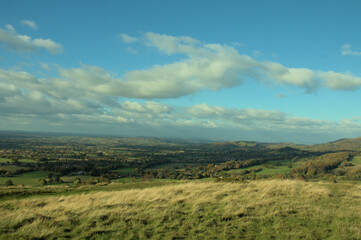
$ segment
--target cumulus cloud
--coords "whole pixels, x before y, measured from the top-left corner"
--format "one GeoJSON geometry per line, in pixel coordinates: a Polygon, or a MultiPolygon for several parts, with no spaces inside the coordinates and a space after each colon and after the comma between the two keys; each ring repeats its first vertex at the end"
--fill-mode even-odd
{"type": "Polygon", "coordinates": [[[357,56],[361,56],[361,51],[354,51],[351,49],[351,45],[349,44],[345,44],[341,46],[341,53],[343,56],[348,55],[357,56]]]}
{"type": "MultiPolygon", "coordinates": [[[[171,54],[185,54],[185,59],[167,64],[154,66],[148,69],[128,71],[123,76],[119,77],[98,66],[82,65],[77,68],[66,69],[58,67],[58,75],[50,79],[40,79],[26,72],[0,69],[0,80],[7,81],[11,84],[17,83],[19,88],[25,90],[38,90],[47,96],[59,99],[69,99],[76,98],[81,95],[85,98],[96,100],[107,105],[117,105],[117,98],[149,99],[176,98],[207,90],[215,91],[240,85],[246,79],[252,79],[260,83],[294,86],[302,88],[309,92],[316,91],[320,88],[327,88],[333,90],[355,90],[361,86],[361,78],[350,73],[339,73],[331,71],[325,72],[312,70],[305,68],[288,68],[279,63],[266,61],[257,61],[246,55],[239,54],[237,50],[230,46],[217,44],[205,44],[195,39],[183,36],[179,37],[170,36],[153,33],[146,33],[142,38],[144,44],[153,47],[164,53],[171,54]]],[[[201,114],[219,115],[224,113],[225,109],[199,105],[197,111],[201,114]]],[[[45,63],[40,63],[42,68],[47,70],[51,67],[45,63]]],[[[41,45],[41,40],[28,40],[33,44],[37,43],[41,45]]],[[[12,32],[8,26],[7,30],[0,29],[1,31],[12,32]]]]}
{"type": "Polygon", "coordinates": [[[37,24],[33,21],[29,20],[23,20],[20,22],[22,26],[26,26],[32,28],[32,29],[36,29],[38,28],[37,24]]]}
{"type": "Polygon", "coordinates": [[[153,33],[145,33],[141,40],[145,45],[153,47],[166,54],[185,54],[185,59],[162,65],[155,65],[148,69],[128,71],[124,75],[119,77],[98,66],[82,65],[78,68],[66,69],[60,67],[58,76],[48,81],[42,81],[40,88],[47,88],[50,95],[63,98],[77,96],[84,93],[88,96],[105,99],[110,99],[118,97],[146,99],[176,98],[207,90],[215,91],[225,88],[231,88],[242,84],[245,79],[252,79],[260,83],[294,86],[302,88],[309,92],[313,92],[321,88],[326,88],[334,90],[355,90],[361,86],[361,78],[349,73],[324,72],[301,68],[288,68],[279,63],[266,61],[257,61],[246,55],[239,54],[237,50],[230,46],[217,44],[205,44],[195,39],[183,36],[179,37],[170,36],[153,33]]]}
{"type": "Polygon", "coordinates": [[[130,97],[150,99],[155,98],[167,98],[178,97],[204,90],[209,90],[216,91],[222,88],[230,88],[242,84],[244,79],[250,79],[268,84],[274,84],[296,86],[304,89],[308,92],[314,92],[321,88],[326,88],[334,90],[353,90],[357,89],[361,86],[360,77],[347,73],[324,72],[305,68],[288,68],[280,63],[268,61],[257,61],[249,56],[240,54],[236,49],[228,45],[212,44],[203,43],[196,39],[185,36],[178,37],[148,32],[143,35],[142,42],[146,45],[155,48],[161,52],[169,55],[178,54],[182,54],[186,56],[183,60],[163,65],[156,65],[149,69],[131,71],[124,74],[123,81],[130,93],[133,87],[139,90],[135,93],[127,95],[130,97]],[[143,86],[147,86],[146,91],[143,91],[143,86]]]}
{"type": "Polygon", "coordinates": [[[3,43],[5,46],[20,52],[34,52],[41,49],[45,49],[52,54],[56,54],[62,52],[63,48],[61,44],[57,43],[50,39],[46,39],[38,38],[33,39],[29,36],[25,35],[21,35],[16,32],[13,26],[7,25],[4,29],[0,27],[0,43],[3,43]]]}

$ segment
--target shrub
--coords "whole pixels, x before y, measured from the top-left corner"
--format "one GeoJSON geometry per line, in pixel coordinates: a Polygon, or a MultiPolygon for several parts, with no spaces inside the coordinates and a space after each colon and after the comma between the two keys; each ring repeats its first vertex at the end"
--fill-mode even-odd
{"type": "Polygon", "coordinates": [[[39,184],[42,185],[47,185],[47,183],[46,179],[42,178],[43,179],[39,179],[39,184]]]}
{"type": "Polygon", "coordinates": [[[77,178],[74,180],[74,184],[78,185],[82,184],[82,182],[80,178],[77,178]]]}

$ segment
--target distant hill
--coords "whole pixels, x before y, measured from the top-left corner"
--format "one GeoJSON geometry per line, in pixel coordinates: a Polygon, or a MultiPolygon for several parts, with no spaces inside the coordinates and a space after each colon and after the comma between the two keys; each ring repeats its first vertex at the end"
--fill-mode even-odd
{"type": "Polygon", "coordinates": [[[215,142],[203,140],[170,138],[162,138],[141,136],[137,137],[114,136],[82,134],[64,133],[33,132],[27,131],[10,131],[0,130],[0,139],[13,138],[13,139],[20,138],[56,138],[68,141],[73,140],[79,141],[81,139],[84,141],[99,143],[98,139],[106,139],[111,142],[126,146],[149,146],[147,147],[156,146],[173,146],[196,145],[204,147],[204,149],[212,151],[231,151],[244,150],[248,151],[263,150],[277,150],[281,149],[281,151],[299,150],[324,152],[333,151],[361,151],[361,137],[350,139],[344,138],[326,143],[320,144],[306,145],[290,143],[267,143],[252,141],[239,141],[215,142]]]}
{"type": "Polygon", "coordinates": [[[361,151],[361,137],[357,137],[359,138],[347,139],[341,139],[334,141],[322,144],[318,144],[305,146],[303,147],[308,150],[319,151],[339,151],[346,150],[357,151],[361,151]]]}

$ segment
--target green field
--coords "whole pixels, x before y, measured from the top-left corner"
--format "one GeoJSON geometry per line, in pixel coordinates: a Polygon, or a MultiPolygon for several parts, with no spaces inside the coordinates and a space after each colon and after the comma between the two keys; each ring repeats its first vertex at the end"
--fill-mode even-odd
{"type": "Polygon", "coordinates": [[[44,178],[47,177],[50,172],[40,171],[35,171],[33,172],[25,173],[21,175],[12,177],[0,177],[0,185],[5,185],[6,181],[11,179],[15,186],[16,185],[22,184],[28,186],[34,186],[39,185],[38,181],[40,178],[44,178]]]}
{"type": "Polygon", "coordinates": [[[32,163],[37,162],[37,160],[31,159],[19,159],[19,162],[26,163],[32,163]]]}
{"type": "MultiPolygon", "coordinates": [[[[33,163],[38,161],[31,159],[19,159],[18,161],[22,163],[26,163],[30,162],[33,163]]],[[[6,162],[12,163],[13,161],[13,160],[6,158],[0,158],[0,163],[8,163],[6,162]]]]}
{"type": "Polygon", "coordinates": [[[11,164],[12,160],[11,159],[5,158],[0,158],[0,163],[5,163],[10,162],[11,164]]]}
{"type": "Polygon", "coordinates": [[[160,169],[167,168],[172,169],[176,168],[183,169],[189,166],[190,167],[205,166],[209,164],[207,163],[190,163],[184,162],[186,163],[170,163],[160,164],[152,167],[149,169],[160,169]]]}
{"type": "Polygon", "coordinates": [[[81,179],[82,182],[86,182],[90,177],[91,176],[78,175],[80,176],[63,176],[62,175],[61,180],[63,180],[64,183],[73,183],[77,178],[81,179]]]}
{"type": "Polygon", "coordinates": [[[361,156],[356,156],[350,161],[354,164],[357,165],[361,165],[361,156]]]}
{"type": "Polygon", "coordinates": [[[119,173],[117,174],[127,174],[134,173],[135,168],[122,168],[115,170],[119,173]]]}
{"type": "MultiPolygon", "coordinates": [[[[281,174],[289,172],[292,169],[287,166],[293,161],[291,160],[285,160],[279,161],[281,160],[277,160],[273,161],[269,161],[263,164],[258,165],[249,167],[247,168],[235,169],[227,171],[226,172],[231,174],[234,173],[240,173],[246,170],[250,170],[262,168],[262,170],[257,172],[256,171],[256,175],[261,175],[259,174],[266,175],[270,175],[281,174]],[[281,165],[276,165],[279,164],[281,165]]],[[[293,164],[294,167],[297,164],[293,164]]]]}
{"type": "Polygon", "coordinates": [[[223,183],[192,181],[174,183],[168,182],[144,182],[111,184],[107,186],[89,186],[73,189],[80,192],[57,193],[61,188],[53,188],[53,194],[46,197],[35,195],[31,197],[0,201],[0,239],[167,239],[296,239],[360,239],[361,233],[361,187],[360,183],[333,183],[275,180],[267,181],[263,180],[238,183],[223,183]]]}
{"type": "Polygon", "coordinates": [[[25,169],[29,169],[29,167],[23,167],[10,165],[6,165],[4,166],[0,166],[0,168],[10,172],[15,172],[16,170],[25,169]]]}

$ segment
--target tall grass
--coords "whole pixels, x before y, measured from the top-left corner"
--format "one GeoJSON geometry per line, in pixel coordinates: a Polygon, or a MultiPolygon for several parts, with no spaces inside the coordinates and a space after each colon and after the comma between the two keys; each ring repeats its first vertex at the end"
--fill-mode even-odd
{"type": "Polygon", "coordinates": [[[141,189],[106,192],[96,192],[64,196],[38,197],[0,202],[0,220],[0,239],[63,239],[67,238],[82,239],[328,239],[360,239],[361,233],[361,189],[360,185],[348,184],[314,183],[297,181],[270,180],[272,181],[254,181],[246,183],[237,183],[193,182],[141,189]]]}

